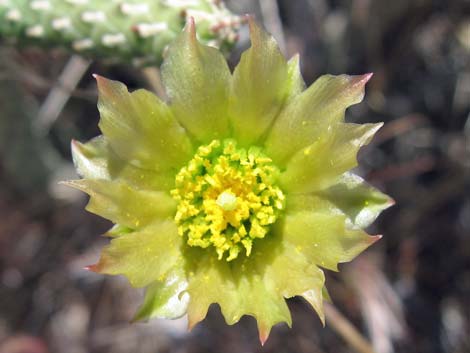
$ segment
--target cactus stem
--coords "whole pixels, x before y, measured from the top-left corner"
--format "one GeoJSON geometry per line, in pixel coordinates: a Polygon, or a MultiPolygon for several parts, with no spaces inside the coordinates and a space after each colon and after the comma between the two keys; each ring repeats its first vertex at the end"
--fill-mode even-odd
{"type": "Polygon", "coordinates": [[[109,59],[113,62],[144,62],[146,66],[160,64],[166,47],[177,35],[186,21],[192,16],[199,22],[198,37],[202,42],[221,48],[226,52],[233,44],[241,21],[225,7],[222,0],[71,0],[0,0],[0,39],[13,45],[33,45],[45,48],[60,47],[91,57],[109,59]],[[136,55],[139,60],[132,60],[136,55]]]}
{"type": "Polygon", "coordinates": [[[89,23],[93,23],[104,22],[106,19],[106,15],[104,12],[100,11],[86,11],[82,13],[81,18],[83,22],[89,23]]]}

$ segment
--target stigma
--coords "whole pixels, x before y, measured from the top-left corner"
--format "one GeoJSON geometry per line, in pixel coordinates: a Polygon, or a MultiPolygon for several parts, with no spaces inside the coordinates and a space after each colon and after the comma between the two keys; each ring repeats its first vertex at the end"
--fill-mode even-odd
{"type": "Polygon", "coordinates": [[[219,195],[216,201],[217,205],[218,205],[225,211],[232,211],[236,208],[237,204],[237,198],[234,194],[229,191],[226,190],[219,195]]]}

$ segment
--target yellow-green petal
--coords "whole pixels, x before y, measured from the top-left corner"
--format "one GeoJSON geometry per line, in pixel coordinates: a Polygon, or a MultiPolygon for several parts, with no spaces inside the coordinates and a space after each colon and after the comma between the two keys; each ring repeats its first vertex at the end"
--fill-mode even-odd
{"type": "Polygon", "coordinates": [[[317,80],[305,91],[287,104],[276,119],[265,143],[267,152],[278,165],[284,165],[292,155],[300,149],[311,144],[317,139],[329,134],[329,129],[334,129],[336,124],[344,120],[344,113],[346,108],[361,101],[364,95],[364,87],[372,74],[357,76],[339,75],[341,76],[324,75],[317,80]]]}
{"type": "Polygon", "coordinates": [[[345,172],[353,168],[357,165],[357,153],[361,146],[369,143],[375,133],[383,124],[360,124],[340,123],[332,126],[328,134],[324,134],[317,138],[315,142],[300,150],[291,158],[286,166],[286,170],[281,174],[280,183],[283,189],[289,192],[300,193],[307,193],[324,189],[331,185],[336,183],[337,179],[345,172]]]}
{"type": "Polygon", "coordinates": [[[119,157],[129,163],[138,167],[158,171],[181,167],[192,155],[192,148],[189,138],[184,130],[175,119],[167,105],[152,93],[146,90],[138,90],[130,94],[125,85],[117,81],[109,80],[99,76],[95,76],[97,80],[99,93],[98,107],[101,117],[99,125],[111,148],[119,157]]]}
{"type": "Polygon", "coordinates": [[[85,192],[90,196],[90,200],[86,208],[89,211],[117,223],[133,229],[144,227],[156,221],[172,218],[176,209],[176,204],[174,200],[168,193],[163,191],[139,190],[121,181],[96,180],[88,179],[83,179],[65,182],[67,185],[85,192]]]}
{"type": "MultiPolygon", "coordinates": [[[[275,287],[275,283],[268,278],[262,270],[268,264],[261,260],[256,264],[256,260],[248,261],[243,265],[240,261],[231,262],[219,261],[216,257],[201,253],[202,256],[195,261],[188,279],[188,291],[190,298],[188,309],[189,324],[191,328],[205,317],[210,304],[218,303],[228,324],[233,324],[239,321],[244,314],[254,316],[258,324],[260,339],[262,343],[266,340],[273,325],[282,322],[286,322],[291,326],[291,316],[285,300],[275,287]]],[[[265,256],[273,256],[269,254],[265,256]]]]}
{"type": "Polygon", "coordinates": [[[190,19],[184,31],[173,43],[168,50],[168,54],[162,66],[162,77],[171,106],[173,112],[178,120],[189,132],[195,139],[201,142],[209,142],[214,139],[222,139],[229,136],[229,123],[227,113],[228,99],[231,75],[225,59],[217,49],[200,44],[196,38],[194,22],[190,19]]]}
{"type": "MultiPolygon", "coordinates": [[[[307,290],[300,295],[302,297],[309,303],[318,315],[321,322],[325,327],[325,324],[324,301],[328,301],[329,298],[324,295],[326,288],[325,286],[319,290],[315,288],[307,290]]],[[[323,275],[324,276],[323,272],[321,272],[323,275]]]]}
{"type": "Polygon", "coordinates": [[[300,59],[298,54],[294,55],[287,63],[288,67],[288,87],[287,91],[288,96],[287,99],[289,100],[295,97],[304,91],[306,87],[305,83],[301,74],[300,67],[300,59]]]}
{"type": "Polygon", "coordinates": [[[139,320],[143,320],[151,318],[155,318],[176,319],[186,314],[187,307],[189,300],[189,295],[185,291],[187,287],[187,282],[184,273],[180,268],[174,271],[169,273],[164,280],[155,282],[149,285],[146,289],[144,302],[138,310],[134,318],[135,321],[139,320]]]}
{"type": "Polygon", "coordinates": [[[189,262],[187,267],[191,269],[188,279],[188,290],[191,298],[188,308],[190,327],[204,318],[211,303],[218,303],[228,324],[234,324],[244,315],[250,315],[256,318],[259,327],[260,339],[263,343],[267,338],[272,327],[277,323],[284,322],[291,326],[291,318],[284,299],[296,296],[304,296],[317,312],[322,322],[324,321],[322,289],[324,285],[324,273],[297,246],[283,238],[282,232],[273,233],[267,238],[254,244],[252,256],[245,258],[240,258],[232,262],[219,261],[215,256],[208,256],[202,251],[198,250],[192,254],[193,261],[189,262]]]}
{"type": "Polygon", "coordinates": [[[125,226],[120,224],[114,224],[107,232],[102,235],[110,238],[115,237],[116,237],[128,234],[134,231],[134,229],[130,227],[125,226]]]}
{"type": "Polygon", "coordinates": [[[335,184],[326,189],[306,194],[290,194],[287,200],[287,211],[293,213],[301,211],[309,211],[328,214],[344,214],[347,218],[347,225],[352,228],[359,228],[363,229],[369,226],[378,216],[383,210],[393,205],[394,201],[388,196],[368,184],[360,177],[352,173],[348,172],[340,177],[335,184]]]}
{"type": "Polygon", "coordinates": [[[311,261],[309,256],[305,256],[298,245],[289,242],[285,237],[281,248],[266,268],[266,278],[275,284],[276,291],[286,298],[297,296],[303,296],[312,306],[319,316],[320,320],[324,323],[323,301],[322,290],[325,283],[324,272],[320,269],[311,261]]]}
{"type": "Polygon", "coordinates": [[[289,85],[287,63],[274,38],[257,25],[254,21],[250,19],[251,48],[243,53],[239,63],[234,70],[229,113],[235,137],[239,143],[246,146],[256,142],[266,131],[279,112],[285,100],[289,85]]]}
{"type": "Polygon", "coordinates": [[[346,215],[347,215],[351,225],[357,228],[365,228],[372,224],[381,212],[394,204],[393,199],[368,184],[360,177],[352,173],[346,173],[342,175],[337,184],[333,185],[327,189],[320,191],[318,195],[332,203],[346,215]]]}
{"type": "Polygon", "coordinates": [[[109,148],[108,143],[103,136],[99,136],[84,144],[76,141],[72,141],[72,153],[74,164],[79,175],[87,179],[121,180],[139,189],[160,190],[170,190],[174,185],[174,178],[173,173],[166,172],[157,172],[150,170],[137,167],[126,162],[121,159],[109,148]]]}
{"type": "Polygon", "coordinates": [[[177,233],[176,227],[173,221],[164,221],[152,225],[141,230],[120,236],[111,240],[110,245],[105,247],[97,264],[88,267],[89,269],[96,272],[113,275],[123,275],[128,278],[132,286],[137,287],[144,287],[158,280],[161,281],[165,280],[167,276],[177,269],[181,267],[183,261],[180,246],[181,248],[182,239],[177,233]]]}
{"type": "Polygon", "coordinates": [[[346,216],[339,214],[329,214],[304,211],[286,215],[284,224],[278,227],[277,232],[281,232],[285,240],[294,245],[296,249],[307,257],[314,263],[321,267],[332,270],[337,271],[338,264],[350,261],[369,246],[379,239],[381,236],[370,236],[361,230],[352,230],[346,228],[346,216]]]}

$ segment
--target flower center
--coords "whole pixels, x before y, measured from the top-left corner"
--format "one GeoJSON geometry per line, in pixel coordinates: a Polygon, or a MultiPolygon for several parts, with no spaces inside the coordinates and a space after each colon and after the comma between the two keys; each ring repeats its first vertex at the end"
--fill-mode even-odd
{"type": "Polygon", "coordinates": [[[178,202],[175,220],[178,225],[178,233],[187,238],[187,245],[207,248],[213,245],[220,261],[227,252],[227,262],[237,258],[243,247],[247,256],[251,254],[254,238],[264,238],[284,207],[285,196],[276,183],[279,171],[273,164],[271,159],[265,156],[257,146],[247,149],[237,148],[235,140],[227,139],[222,141],[214,140],[209,144],[199,147],[194,157],[178,173],[175,180],[175,188],[171,192],[174,199],[178,202]]]}

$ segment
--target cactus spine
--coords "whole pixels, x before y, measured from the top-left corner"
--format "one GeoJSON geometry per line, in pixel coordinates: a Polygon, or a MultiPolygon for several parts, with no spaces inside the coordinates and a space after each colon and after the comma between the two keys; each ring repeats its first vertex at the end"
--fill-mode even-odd
{"type": "Polygon", "coordinates": [[[0,0],[0,38],[9,39],[17,45],[34,45],[42,47],[63,47],[85,56],[96,58],[105,58],[120,62],[130,62],[139,66],[146,65],[159,64],[166,47],[182,29],[188,17],[193,17],[197,23],[198,36],[205,44],[228,49],[237,39],[237,30],[240,24],[240,18],[232,14],[221,1],[217,0],[0,0]]]}

